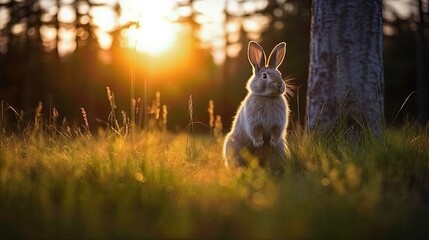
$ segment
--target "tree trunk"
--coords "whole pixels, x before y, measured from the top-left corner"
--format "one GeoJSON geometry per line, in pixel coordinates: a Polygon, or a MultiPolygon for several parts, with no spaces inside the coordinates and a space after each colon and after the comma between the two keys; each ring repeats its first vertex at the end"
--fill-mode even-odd
{"type": "Polygon", "coordinates": [[[376,136],[380,136],[384,122],[384,90],[382,44],[382,0],[359,0],[355,1],[343,0],[313,0],[312,10],[310,56],[310,63],[307,98],[307,126],[310,130],[321,129],[331,129],[340,125],[353,129],[367,129],[376,136]]]}

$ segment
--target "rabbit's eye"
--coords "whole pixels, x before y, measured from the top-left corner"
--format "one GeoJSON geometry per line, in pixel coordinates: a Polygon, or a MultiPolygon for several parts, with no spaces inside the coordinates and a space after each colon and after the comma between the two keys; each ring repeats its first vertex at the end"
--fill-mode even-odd
{"type": "Polygon", "coordinates": [[[263,79],[267,79],[268,77],[267,73],[263,73],[262,76],[263,79]]]}

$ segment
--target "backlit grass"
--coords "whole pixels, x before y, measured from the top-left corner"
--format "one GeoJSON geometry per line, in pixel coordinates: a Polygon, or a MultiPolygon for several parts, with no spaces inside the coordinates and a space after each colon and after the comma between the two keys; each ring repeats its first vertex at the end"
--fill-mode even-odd
{"type": "MultiPolygon", "coordinates": [[[[387,129],[379,140],[364,136],[358,143],[345,139],[343,134],[320,134],[295,131],[288,135],[291,157],[287,161],[286,173],[280,179],[272,177],[252,162],[248,169],[226,170],[222,162],[222,138],[219,132],[215,135],[174,134],[165,131],[166,115],[161,121],[165,126],[138,131],[130,126],[124,112],[122,122],[112,114],[105,129],[90,134],[83,108],[84,123],[82,129],[60,128],[56,118],[46,125],[42,123],[41,115],[37,113],[34,123],[11,133],[4,131],[0,134],[0,236],[8,238],[244,238],[429,238],[429,130],[406,126],[396,129],[387,129]]],[[[19,121],[16,126],[24,125],[19,121]]]]}

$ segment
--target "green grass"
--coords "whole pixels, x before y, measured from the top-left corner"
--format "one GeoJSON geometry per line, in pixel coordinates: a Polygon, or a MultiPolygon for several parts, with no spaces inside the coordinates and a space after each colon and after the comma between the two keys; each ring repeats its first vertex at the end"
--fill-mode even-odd
{"type": "Polygon", "coordinates": [[[291,154],[284,176],[280,179],[273,179],[255,165],[243,170],[229,171],[224,168],[221,153],[221,143],[208,136],[195,136],[195,148],[192,158],[187,153],[189,136],[182,134],[161,133],[137,134],[133,136],[122,136],[102,130],[97,135],[79,134],[74,135],[27,132],[20,134],[2,134],[0,139],[0,236],[10,238],[230,238],[400,238],[412,239],[429,237],[429,131],[408,127],[386,131],[381,139],[365,138],[358,144],[342,139],[331,138],[307,133],[294,133],[289,137],[291,154]]]}

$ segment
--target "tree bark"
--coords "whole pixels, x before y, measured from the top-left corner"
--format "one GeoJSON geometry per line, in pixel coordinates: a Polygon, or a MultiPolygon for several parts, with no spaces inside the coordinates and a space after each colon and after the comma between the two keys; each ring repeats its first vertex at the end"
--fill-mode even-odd
{"type": "Polygon", "coordinates": [[[382,44],[382,0],[359,0],[355,1],[343,0],[313,0],[312,10],[310,56],[310,63],[307,98],[307,126],[310,130],[323,129],[328,129],[345,124],[346,128],[361,129],[369,129],[375,136],[380,136],[384,122],[384,90],[382,44]]]}

